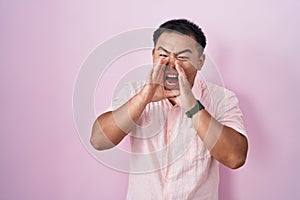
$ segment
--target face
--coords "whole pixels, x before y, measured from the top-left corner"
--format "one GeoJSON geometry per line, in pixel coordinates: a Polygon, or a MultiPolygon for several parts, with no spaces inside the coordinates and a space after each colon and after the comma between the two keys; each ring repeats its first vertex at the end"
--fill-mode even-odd
{"type": "Polygon", "coordinates": [[[183,69],[191,86],[194,84],[194,80],[198,69],[200,70],[204,62],[205,58],[204,54],[200,56],[197,46],[197,43],[192,37],[175,32],[163,32],[159,37],[153,50],[153,62],[156,63],[162,58],[168,58],[168,62],[165,70],[164,81],[164,86],[166,90],[172,90],[179,89],[178,77],[178,73],[175,68],[175,61],[179,62],[178,63],[183,69]]]}

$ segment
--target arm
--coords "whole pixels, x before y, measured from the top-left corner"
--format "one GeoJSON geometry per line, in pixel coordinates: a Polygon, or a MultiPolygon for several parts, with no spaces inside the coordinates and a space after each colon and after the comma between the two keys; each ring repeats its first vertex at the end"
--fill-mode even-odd
{"type": "Polygon", "coordinates": [[[121,141],[127,134],[132,128],[142,113],[145,108],[147,104],[142,98],[142,97],[139,93],[133,97],[126,103],[119,108],[114,111],[107,112],[99,116],[95,121],[92,128],[92,133],[90,141],[93,147],[98,150],[102,150],[114,147],[116,145],[121,142],[121,141]]]}
{"type": "MultiPolygon", "coordinates": [[[[230,168],[235,169],[241,167],[245,162],[247,154],[248,144],[246,137],[241,134],[233,129],[229,127],[225,126],[220,123],[215,119],[214,119],[205,109],[201,110],[192,117],[192,121],[193,125],[196,130],[198,135],[210,152],[213,157],[220,162],[226,166],[230,168]]],[[[178,102],[186,111],[191,109],[196,103],[196,100],[193,94],[189,83],[186,78],[186,76],[181,66],[177,62],[176,69],[179,73],[179,81],[180,91],[181,95],[177,99],[178,102]]]]}
{"type": "Polygon", "coordinates": [[[233,129],[229,127],[223,125],[213,118],[207,111],[203,109],[196,114],[192,117],[192,121],[193,125],[197,131],[198,136],[199,136],[206,146],[210,151],[212,156],[217,160],[229,168],[236,169],[242,166],[245,162],[247,154],[248,144],[246,137],[241,134],[233,129]]]}
{"type": "Polygon", "coordinates": [[[147,82],[140,91],[127,102],[119,108],[113,111],[104,113],[97,118],[93,124],[92,133],[90,140],[93,147],[98,150],[102,150],[106,149],[111,148],[120,143],[122,140],[133,127],[143,112],[148,103],[158,101],[168,97],[175,96],[179,95],[179,91],[165,91],[162,83],[165,66],[165,63],[168,62],[168,59],[161,58],[154,66],[151,70],[149,74],[147,82]]]}

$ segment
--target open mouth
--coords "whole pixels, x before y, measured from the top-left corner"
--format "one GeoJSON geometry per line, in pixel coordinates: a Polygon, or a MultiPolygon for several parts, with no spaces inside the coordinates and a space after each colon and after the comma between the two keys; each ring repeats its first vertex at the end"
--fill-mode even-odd
{"type": "Polygon", "coordinates": [[[165,75],[165,79],[164,84],[165,88],[170,90],[174,89],[178,89],[179,88],[178,79],[178,74],[175,74],[171,73],[173,74],[166,73],[165,75]]]}

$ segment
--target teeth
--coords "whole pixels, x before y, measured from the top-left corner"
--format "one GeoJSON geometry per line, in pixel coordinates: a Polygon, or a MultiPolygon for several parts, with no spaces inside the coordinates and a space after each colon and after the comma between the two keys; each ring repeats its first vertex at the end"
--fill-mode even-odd
{"type": "Polygon", "coordinates": [[[167,75],[168,78],[178,78],[178,75],[167,75]]]}

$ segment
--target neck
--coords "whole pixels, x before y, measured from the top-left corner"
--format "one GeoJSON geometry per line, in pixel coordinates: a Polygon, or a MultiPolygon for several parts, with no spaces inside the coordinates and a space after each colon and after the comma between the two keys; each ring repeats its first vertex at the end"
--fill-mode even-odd
{"type": "Polygon", "coordinates": [[[174,106],[178,106],[177,105],[179,106],[178,102],[176,100],[179,98],[177,97],[170,97],[172,98],[168,98],[169,102],[174,106]]]}

